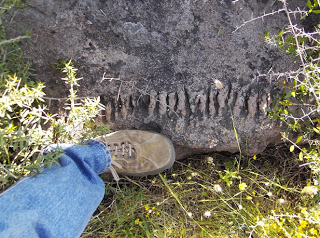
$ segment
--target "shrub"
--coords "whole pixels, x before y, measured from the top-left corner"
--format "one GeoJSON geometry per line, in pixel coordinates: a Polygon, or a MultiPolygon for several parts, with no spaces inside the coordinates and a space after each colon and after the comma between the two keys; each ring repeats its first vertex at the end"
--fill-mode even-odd
{"type": "Polygon", "coordinates": [[[104,125],[99,125],[94,119],[104,107],[99,102],[99,98],[86,98],[80,102],[77,102],[77,95],[74,89],[80,79],[76,79],[76,70],[69,61],[62,70],[67,76],[63,78],[70,87],[70,92],[64,108],[68,115],[63,117],[56,115],[52,115],[47,112],[47,107],[43,103],[45,99],[43,90],[44,86],[42,83],[38,83],[33,87],[26,85],[21,86],[21,79],[16,75],[7,77],[4,92],[1,93],[0,104],[0,145],[1,171],[0,178],[3,183],[10,183],[23,176],[32,172],[36,173],[44,167],[49,167],[58,162],[58,159],[62,152],[50,153],[44,156],[41,154],[42,149],[52,143],[83,143],[85,139],[91,138],[100,133],[107,133],[108,127],[104,125]]]}
{"type": "Polygon", "coordinates": [[[52,143],[83,143],[85,139],[91,138],[100,133],[107,133],[108,127],[104,125],[99,125],[94,119],[104,107],[99,102],[99,98],[85,98],[80,101],[74,88],[78,85],[80,78],[76,78],[76,73],[77,69],[73,66],[72,61],[65,61],[61,62],[61,72],[66,75],[63,79],[70,88],[70,94],[68,97],[64,108],[67,116],[53,115],[50,114],[46,105],[44,89],[44,84],[30,79],[32,75],[29,63],[24,56],[22,51],[23,41],[30,39],[30,30],[19,37],[11,37],[7,35],[8,22],[1,19],[10,19],[14,14],[18,10],[26,6],[19,0],[6,0],[0,2],[0,49],[1,53],[0,78],[0,179],[3,189],[25,175],[33,173],[35,176],[43,167],[49,167],[58,163],[58,159],[62,154],[61,150],[44,155],[40,152],[47,146],[52,143]]]}
{"type": "MultiPolygon", "coordinates": [[[[275,44],[292,56],[298,56],[301,66],[297,71],[289,73],[287,80],[282,82],[283,88],[282,94],[274,99],[269,114],[271,118],[279,120],[284,130],[282,134],[284,139],[291,142],[290,150],[292,151],[296,148],[300,151],[299,156],[300,161],[305,160],[312,169],[318,176],[320,171],[319,148],[320,142],[319,138],[320,130],[320,117],[319,119],[320,108],[320,42],[319,38],[320,34],[320,24],[315,27],[315,32],[305,32],[304,29],[292,24],[290,17],[290,13],[287,9],[287,13],[289,20],[289,28],[280,30],[278,36],[271,38],[268,32],[264,36],[267,42],[275,44]],[[296,135],[297,132],[300,136],[293,141],[291,134],[296,135]],[[309,144],[308,148],[300,144],[304,142],[309,144]]],[[[308,0],[307,5],[309,11],[299,11],[302,15],[302,20],[309,14],[320,13],[320,10],[316,10],[319,6],[317,0],[312,3],[308,0]]]]}
{"type": "Polygon", "coordinates": [[[290,55],[295,56],[300,60],[301,67],[297,71],[293,71],[286,74],[287,78],[281,84],[283,88],[282,94],[275,98],[269,110],[269,114],[271,118],[279,121],[283,129],[282,136],[284,141],[289,141],[290,149],[291,152],[297,152],[298,158],[302,163],[300,167],[308,166],[311,170],[311,176],[308,184],[300,190],[300,204],[293,209],[281,211],[274,211],[255,226],[260,228],[267,237],[272,236],[281,235],[285,237],[317,237],[320,231],[319,212],[318,201],[319,203],[320,161],[320,138],[319,140],[320,129],[320,42],[319,38],[320,34],[320,24],[314,27],[314,32],[307,32],[303,29],[292,23],[291,17],[301,13],[301,19],[305,19],[310,14],[320,14],[319,1],[307,1],[307,10],[300,10],[292,11],[287,8],[285,0],[283,0],[283,10],[287,15],[289,24],[287,28],[283,29],[274,37],[270,36],[268,31],[264,36],[266,42],[276,45],[290,55]]]}

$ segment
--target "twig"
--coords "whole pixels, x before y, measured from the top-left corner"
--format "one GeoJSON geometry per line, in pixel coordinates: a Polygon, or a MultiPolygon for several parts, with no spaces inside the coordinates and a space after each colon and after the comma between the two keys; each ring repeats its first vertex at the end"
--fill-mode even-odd
{"type": "Polygon", "coordinates": [[[249,19],[251,20],[246,21],[242,24],[241,25],[236,27],[236,28],[232,33],[236,32],[238,30],[244,26],[248,23],[255,21],[259,19],[263,19],[264,17],[271,16],[276,14],[280,14],[278,13],[282,12],[286,10],[282,8],[283,9],[280,9],[276,11],[270,12],[272,13],[265,14],[261,16],[255,18],[249,19]]]}
{"type": "Polygon", "coordinates": [[[23,39],[30,38],[30,36],[18,36],[20,37],[16,37],[8,40],[4,40],[0,42],[0,45],[7,44],[17,41],[19,41],[23,39]]]}
{"type": "Polygon", "coordinates": [[[4,170],[8,175],[12,177],[16,180],[20,179],[14,175],[10,172],[0,163],[0,168],[4,170]]]}
{"type": "Polygon", "coordinates": [[[106,72],[105,71],[100,82],[101,83],[105,80],[111,81],[114,80],[120,80],[120,78],[119,78],[105,77],[106,72]]]}

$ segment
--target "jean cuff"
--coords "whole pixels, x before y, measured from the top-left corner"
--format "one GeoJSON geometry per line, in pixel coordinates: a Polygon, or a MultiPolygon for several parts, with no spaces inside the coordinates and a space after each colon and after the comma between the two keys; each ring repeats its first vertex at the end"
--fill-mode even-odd
{"type": "Polygon", "coordinates": [[[88,143],[88,144],[93,151],[94,151],[95,159],[94,169],[97,174],[100,174],[108,170],[111,165],[111,155],[109,151],[105,145],[100,142],[94,140],[90,140],[88,143]]]}

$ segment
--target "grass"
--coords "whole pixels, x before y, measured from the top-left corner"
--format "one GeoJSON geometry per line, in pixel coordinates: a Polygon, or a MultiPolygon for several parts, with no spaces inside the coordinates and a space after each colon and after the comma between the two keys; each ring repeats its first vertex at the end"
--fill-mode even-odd
{"type": "Polygon", "coordinates": [[[282,237],[317,237],[320,231],[320,212],[315,209],[320,200],[318,194],[310,193],[301,194],[302,189],[312,181],[312,174],[310,170],[299,162],[286,146],[268,148],[264,154],[250,158],[242,158],[238,155],[224,154],[213,154],[209,156],[198,156],[182,161],[177,161],[171,169],[162,174],[133,179],[125,177],[118,182],[106,182],[106,195],[81,237],[282,237]]]}

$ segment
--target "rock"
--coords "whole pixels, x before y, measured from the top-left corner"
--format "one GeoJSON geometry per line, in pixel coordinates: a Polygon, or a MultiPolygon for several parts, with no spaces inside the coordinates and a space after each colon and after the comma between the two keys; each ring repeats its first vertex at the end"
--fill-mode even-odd
{"type": "MultiPolygon", "coordinates": [[[[33,29],[33,45],[25,49],[40,80],[47,82],[46,94],[51,97],[65,97],[68,93],[68,89],[57,73],[51,68],[51,64],[62,59],[71,58],[79,70],[79,76],[83,77],[78,94],[82,96],[101,96],[102,102],[106,107],[103,121],[111,125],[114,130],[125,129],[140,129],[158,131],[170,137],[176,146],[178,160],[196,153],[207,153],[215,151],[239,152],[239,145],[243,153],[252,155],[263,151],[268,144],[278,143],[280,139],[279,128],[268,117],[267,108],[280,89],[267,78],[258,76],[270,72],[283,72],[295,68],[294,60],[276,47],[267,45],[259,34],[270,30],[270,34],[277,34],[278,30],[287,25],[286,14],[276,14],[263,20],[255,20],[238,29],[243,22],[259,16],[260,11],[280,9],[282,2],[268,4],[266,0],[237,1],[225,0],[218,1],[202,0],[165,1],[151,0],[130,1],[120,0],[89,0],[53,1],[30,0],[30,5],[14,19],[12,29],[33,29]],[[117,78],[110,80],[102,78],[117,78]]],[[[292,1],[293,6],[297,1],[292,1]]]]}

